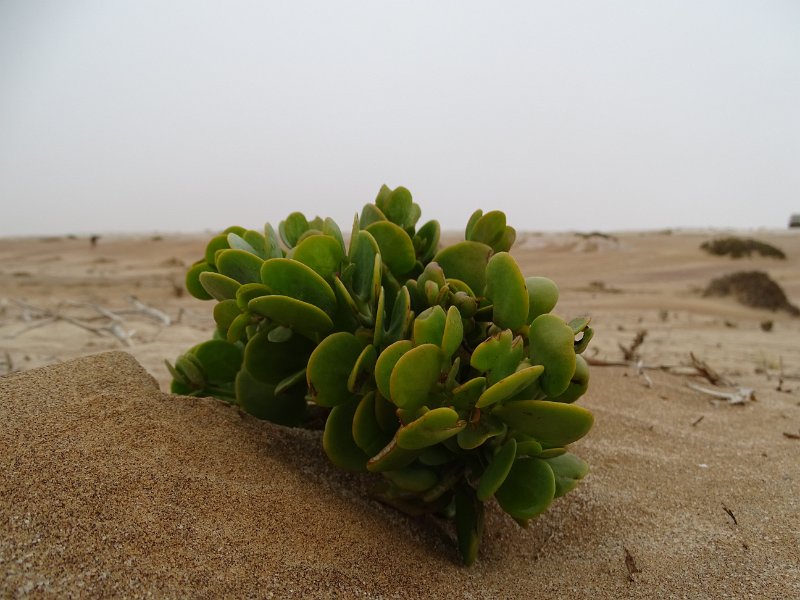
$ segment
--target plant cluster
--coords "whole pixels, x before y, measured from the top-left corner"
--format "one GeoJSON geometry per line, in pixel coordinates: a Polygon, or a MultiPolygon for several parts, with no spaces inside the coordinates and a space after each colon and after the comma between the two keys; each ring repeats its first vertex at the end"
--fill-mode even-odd
{"type": "Polygon", "coordinates": [[[727,255],[733,258],[749,257],[754,253],[764,257],[769,257],[783,260],[787,257],[782,250],[770,244],[750,238],[741,238],[732,236],[703,242],[700,248],[711,254],[720,256],[727,255]]]}
{"type": "Polygon", "coordinates": [[[329,460],[343,469],[381,474],[373,492],[378,499],[412,515],[431,513],[454,519],[460,553],[465,563],[474,563],[483,530],[484,503],[494,497],[507,514],[524,527],[556,498],[570,491],[587,472],[587,465],[566,448],[587,433],[594,422],[590,412],[572,403],[588,389],[589,369],[581,355],[592,335],[588,317],[566,321],[551,313],[559,297],[556,285],[546,277],[524,277],[510,253],[516,234],[501,211],[475,212],[467,223],[464,241],[440,248],[440,224],[432,220],[417,228],[421,212],[407,189],[382,187],[374,203],[366,204],[356,218],[347,244],[334,221],[292,213],[275,229],[268,223],[262,232],[233,226],[209,240],[204,257],[187,272],[186,287],[195,298],[217,300],[213,313],[217,326],[213,339],[192,348],[170,366],[174,393],[216,396],[258,417],[286,425],[301,425],[311,406],[323,407],[325,422],[322,443],[329,460]]]}
{"type": "Polygon", "coordinates": [[[791,304],[782,287],[764,272],[760,271],[740,271],[717,278],[712,279],[703,292],[703,297],[717,297],[731,295],[742,304],[747,306],[775,311],[782,310],[795,317],[800,316],[800,309],[796,306],[791,304]]]}

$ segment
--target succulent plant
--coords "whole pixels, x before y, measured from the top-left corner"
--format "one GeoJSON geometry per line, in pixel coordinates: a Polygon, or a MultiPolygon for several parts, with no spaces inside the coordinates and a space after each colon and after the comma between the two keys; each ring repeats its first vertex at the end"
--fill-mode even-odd
{"type": "Polygon", "coordinates": [[[469,219],[463,241],[440,248],[440,225],[434,220],[416,228],[421,212],[407,189],[382,187],[374,203],[367,204],[356,217],[347,243],[334,221],[292,213],[275,229],[268,223],[262,232],[233,226],[209,240],[204,257],[187,271],[186,287],[197,299],[214,299],[215,338],[190,349],[171,366],[173,393],[213,396],[237,405],[257,417],[286,425],[302,425],[313,405],[324,417],[323,450],[340,469],[376,473],[374,495],[381,501],[412,515],[431,513],[454,519],[459,551],[466,565],[475,562],[483,528],[485,502],[494,497],[502,509],[524,527],[558,497],[572,490],[587,471],[587,465],[566,448],[586,434],[594,422],[590,412],[572,403],[588,389],[589,370],[581,355],[592,335],[588,317],[566,321],[552,313],[559,296],[556,285],[546,277],[524,277],[510,251],[517,235],[501,211],[475,212],[469,219]]]}

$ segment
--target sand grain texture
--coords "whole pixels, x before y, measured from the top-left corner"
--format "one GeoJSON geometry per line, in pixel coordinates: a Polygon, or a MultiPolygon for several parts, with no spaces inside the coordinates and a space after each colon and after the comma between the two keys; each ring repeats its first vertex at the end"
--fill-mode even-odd
{"type": "Polygon", "coordinates": [[[330,466],[321,450],[318,433],[280,427],[261,422],[213,400],[178,397],[161,393],[152,377],[127,353],[111,352],[0,378],[0,593],[3,597],[146,596],[166,597],[573,598],[792,598],[800,596],[800,534],[798,468],[799,442],[779,434],[786,415],[798,410],[794,396],[778,394],[743,407],[709,406],[707,399],[685,389],[682,378],[656,372],[652,390],[617,368],[595,369],[592,391],[583,403],[597,414],[597,427],[575,449],[593,468],[578,490],[560,500],[528,530],[521,530],[492,505],[478,563],[471,570],[460,566],[451,541],[452,532],[433,518],[412,520],[365,498],[370,477],[344,474],[330,466]],[[628,575],[626,548],[640,572],[628,575]],[[690,425],[699,413],[703,422],[690,425]]]}

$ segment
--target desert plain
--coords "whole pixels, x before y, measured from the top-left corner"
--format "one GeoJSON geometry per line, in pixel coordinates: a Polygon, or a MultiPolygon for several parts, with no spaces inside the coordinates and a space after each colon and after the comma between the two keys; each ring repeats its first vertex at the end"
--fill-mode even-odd
{"type": "Polygon", "coordinates": [[[271,425],[215,400],[168,395],[170,376],[163,364],[212,334],[211,304],[191,298],[183,289],[184,270],[201,255],[209,234],[102,236],[93,244],[87,236],[0,239],[0,597],[102,597],[575,598],[799,598],[800,587],[800,316],[744,306],[731,297],[704,297],[701,292],[713,278],[737,271],[763,270],[782,287],[791,303],[800,304],[800,231],[673,231],[601,234],[521,233],[513,250],[526,275],[545,275],[558,283],[562,295],[555,312],[567,318],[589,315],[596,333],[585,355],[593,362],[589,392],[578,401],[595,413],[595,428],[572,449],[591,465],[585,481],[524,530],[491,504],[478,562],[470,569],[459,564],[452,528],[433,517],[409,518],[369,498],[370,475],[343,474],[327,462],[318,432],[271,425]],[[730,233],[759,239],[783,250],[787,259],[715,257],[699,249],[702,242],[730,233]]]}

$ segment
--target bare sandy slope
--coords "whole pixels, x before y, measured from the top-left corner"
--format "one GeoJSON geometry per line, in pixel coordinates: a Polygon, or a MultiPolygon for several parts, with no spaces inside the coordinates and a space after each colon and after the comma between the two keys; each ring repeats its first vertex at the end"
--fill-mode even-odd
{"type": "Polygon", "coordinates": [[[633,367],[593,367],[590,393],[580,401],[597,415],[596,428],[574,448],[592,467],[585,482],[524,531],[493,506],[478,563],[471,570],[458,566],[451,530],[434,519],[413,521],[366,498],[370,478],[344,475],[328,465],[315,432],[285,429],[258,421],[214,401],[171,397],[161,393],[169,380],[162,362],[209,336],[211,305],[175,294],[186,265],[202,253],[203,237],[101,239],[94,249],[86,239],[0,240],[0,362],[0,371],[31,368],[105,350],[129,351],[156,379],[157,383],[126,354],[112,353],[0,377],[0,595],[13,597],[41,593],[52,595],[266,596],[411,597],[743,597],[787,598],[800,596],[800,419],[800,318],[742,307],[731,300],[701,298],[695,291],[717,275],[741,269],[763,269],[779,282],[795,304],[800,303],[800,235],[757,233],[756,238],[781,246],[789,260],[733,260],[708,256],[697,248],[710,234],[677,232],[584,239],[570,234],[522,236],[515,251],[527,274],[549,275],[561,285],[563,316],[591,314],[596,330],[594,359],[617,360],[639,330],[647,331],[639,356],[649,366],[687,364],[690,350],[737,385],[755,389],[756,400],[740,406],[713,403],[686,383],[713,387],[701,378],[651,369],[640,376],[633,367]],[[131,293],[177,320],[168,327],[141,313],[126,313],[131,293]],[[115,310],[119,328],[132,334],[128,347],[107,328],[115,322],[103,310],[115,310]],[[773,320],[772,332],[759,326],[773,320]]]}

